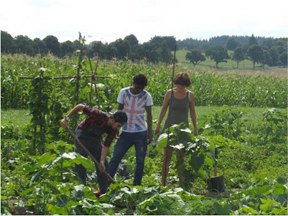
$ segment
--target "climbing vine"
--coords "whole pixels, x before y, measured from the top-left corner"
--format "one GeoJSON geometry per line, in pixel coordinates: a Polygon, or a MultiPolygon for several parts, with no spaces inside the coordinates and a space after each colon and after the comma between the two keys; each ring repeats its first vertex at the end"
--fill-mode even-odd
{"type": "Polygon", "coordinates": [[[49,113],[49,95],[51,91],[51,85],[49,82],[49,78],[44,78],[44,73],[46,69],[44,68],[40,68],[40,75],[37,75],[32,81],[30,92],[29,110],[32,115],[31,122],[34,135],[32,138],[32,144],[31,153],[35,154],[37,150],[41,153],[45,153],[45,136],[47,127],[46,122],[46,118],[49,113]]]}

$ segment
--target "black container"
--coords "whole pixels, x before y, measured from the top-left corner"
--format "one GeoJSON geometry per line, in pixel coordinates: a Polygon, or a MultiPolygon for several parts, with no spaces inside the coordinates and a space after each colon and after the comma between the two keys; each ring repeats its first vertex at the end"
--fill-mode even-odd
{"type": "Polygon", "coordinates": [[[213,192],[224,192],[225,190],[225,183],[224,176],[222,175],[220,176],[213,177],[209,179],[207,179],[207,187],[208,191],[213,192]]]}

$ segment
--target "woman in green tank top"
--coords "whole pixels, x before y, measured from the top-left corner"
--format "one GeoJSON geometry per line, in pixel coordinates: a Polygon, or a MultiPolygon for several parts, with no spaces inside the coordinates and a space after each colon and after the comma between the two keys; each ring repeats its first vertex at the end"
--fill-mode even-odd
{"type": "MultiPolygon", "coordinates": [[[[193,134],[197,137],[198,133],[195,108],[194,97],[193,93],[186,88],[191,85],[191,81],[187,72],[181,72],[176,74],[173,80],[175,87],[171,89],[166,92],[161,110],[159,115],[158,120],[155,131],[155,134],[157,137],[160,131],[161,124],[166,114],[168,108],[169,108],[168,115],[165,122],[164,126],[162,130],[163,131],[169,127],[174,124],[185,123],[189,128],[189,121],[188,114],[190,117],[194,127],[193,134]]],[[[164,149],[164,154],[162,170],[162,183],[165,187],[169,169],[169,165],[171,160],[172,154],[172,148],[168,146],[164,149]]],[[[184,181],[183,177],[184,165],[184,151],[177,151],[177,167],[180,186],[184,181]]]]}

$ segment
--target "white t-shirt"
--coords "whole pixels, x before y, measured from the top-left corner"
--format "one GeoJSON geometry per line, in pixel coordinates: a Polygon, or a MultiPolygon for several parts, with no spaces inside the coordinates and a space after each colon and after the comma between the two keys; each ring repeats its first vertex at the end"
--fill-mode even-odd
{"type": "Polygon", "coordinates": [[[126,112],[128,118],[127,123],[123,126],[122,131],[134,133],[132,132],[139,132],[146,131],[147,129],[145,121],[145,117],[144,115],[146,106],[152,106],[153,104],[152,98],[149,92],[148,93],[145,89],[138,94],[137,95],[133,95],[130,91],[130,87],[126,87],[122,89],[121,89],[119,93],[117,98],[117,102],[124,105],[123,111],[126,112]]]}

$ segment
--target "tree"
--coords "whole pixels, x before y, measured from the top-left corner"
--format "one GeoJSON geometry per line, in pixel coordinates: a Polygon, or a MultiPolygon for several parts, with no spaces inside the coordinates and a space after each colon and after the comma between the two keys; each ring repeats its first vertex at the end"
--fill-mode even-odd
{"type": "Polygon", "coordinates": [[[128,41],[120,39],[119,39],[114,42],[110,43],[110,45],[116,49],[116,56],[114,56],[120,59],[124,59],[128,57],[129,53],[129,45],[128,41]]]}
{"type": "Polygon", "coordinates": [[[279,57],[279,61],[280,61],[282,66],[287,67],[287,52],[282,52],[279,57]]]}
{"type": "Polygon", "coordinates": [[[66,41],[60,44],[61,55],[62,57],[66,55],[67,55],[71,56],[73,53],[75,49],[74,45],[71,41],[67,40],[69,41],[66,41]]]}
{"type": "Polygon", "coordinates": [[[124,40],[125,41],[127,41],[129,45],[129,50],[128,55],[129,59],[134,60],[139,59],[139,53],[137,53],[139,49],[137,48],[139,48],[138,39],[132,34],[130,35],[125,37],[124,40]]]}
{"type": "Polygon", "coordinates": [[[236,48],[233,54],[233,55],[232,59],[236,61],[237,63],[237,68],[239,68],[239,64],[241,60],[242,62],[245,58],[245,53],[243,48],[241,47],[237,47],[239,48],[236,48]]]}
{"type": "Polygon", "coordinates": [[[205,57],[200,50],[191,50],[191,51],[186,53],[186,57],[185,55],[186,60],[188,60],[193,63],[194,67],[200,62],[203,61],[207,60],[206,59],[205,57]]]}
{"type": "Polygon", "coordinates": [[[272,61],[271,55],[268,49],[264,48],[263,49],[263,58],[261,62],[262,64],[263,69],[264,69],[264,65],[266,64],[271,65],[272,61]]]}
{"type": "Polygon", "coordinates": [[[162,62],[167,63],[171,63],[172,59],[173,59],[173,55],[172,55],[170,50],[169,49],[167,44],[165,43],[163,44],[162,44],[160,48],[157,50],[159,50],[158,54],[159,56],[159,60],[162,62]]]}
{"type": "Polygon", "coordinates": [[[128,41],[129,45],[131,46],[129,47],[134,47],[138,45],[138,41],[137,37],[132,34],[130,35],[125,37],[124,40],[128,41]]]}
{"type": "Polygon", "coordinates": [[[50,35],[46,37],[43,40],[45,43],[48,50],[48,51],[57,56],[60,56],[60,45],[58,39],[54,36],[50,35]]]}
{"type": "Polygon", "coordinates": [[[154,63],[158,63],[159,61],[159,56],[157,52],[157,46],[153,44],[152,44],[149,42],[145,43],[141,46],[141,57],[150,62],[154,63]]]}
{"type": "Polygon", "coordinates": [[[230,38],[229,38],[226,44],[226,49],[230,50],[234,50],[238,47],[240,46],[240,42],[239,44],[238,41],[234,38],[236,37],[232,37],[230,38]]]}
{"type": "Polygon", "coordinates": [[[106,58],[106,48],[104,44],[100,41],[95,41],[91,42],[88,46],[88,56],[91,57],[98,56],[96,57],[102,58],[106,58]]]}
{"type": "Polygon", "coordinates": [[[73,46],[74,46],[76,50],[81,50],[82,49],[82,45],[80,41],[78,40],[74,40],[73,42],[73,46]]]}
{"type": "Polygon", "coordinates": [[[251,46],[254,45],[258,45],[258,43],[255,37],[254,38],[254,34],[252,34],[252,35],[249,39],[249,44],[247,45],[251,46]]]}
{"type": "Polygon", "coordinates": [[[277,66],[279,63],[279,53],[276,47],[273,47],[269,50],[271,58],[271,64],[269,65],[273,66],[277,66]]]}
{"type": "Polygon", "coordinates": [[[206,51],[206,55],[208,56],[213,60],[214,60],[216,64],[216,68],[218,68],[218,64],[221,62],[226,62],[229,57],[228,54],[227,50],[222,46],[215,46],[211,48],[206,51]]]}
{"type": "Polygon", "coordinates": [[[276,41],[275,45],[277,48],[279,55],[279,63],[280,65],[285,67],[286,66],[287,68],[287,38],[278,38],[280,39],[276,39],[276,41]]]}
{"type": "Polygon", "coordinates": [[[34,53],[36,54],[40,54],[42,55],[47,54],[47,48],[45,42],[39,39],[40,38],[35,38],[33,41],[33,45],[34,53]]]}
{"type": "Polygon", "coordinates": [[[171,36],[159,37],[161,36],[156,36],[154,37],[148,42],[154,45],[159,47],[163,44],[166,44],[171,52],[172,51],[174,50],[176,45],[176,41],[175,37],[171,36]]]}
{"type": "Polygon", "coordinates": [[[4,31],[1,31],[1,51],[4,53],[11,53],[11,54],[15,52],[16,45],[15,42],[14,38],[8,33],[4,31]]]}
{"type": "Polygon", "coordinates": [[[24,53],[29,55],[33,55],[34,54],[33,43],[33,42],[29,37],[21,35],[17,35],[19,36],[16,36],[15,41],[17,48],[17,52],[20,53],[24,53]]]}
{"type": "Polygon", "coordinates": [[[115,44],[112,43],[108,44],[106,54],[106,59],[110,60],[114,58],[117,58],[117,48],[113,45],[115,44]]]}
{"type": "Polygon", "coordinates": [[[251,45],[253,46],[249,47],[248,51],[248,55],[252,61],[253,63],[253,68],[255,71],[255,65],[256,61],[258,63],[262,63],[264,60],[264,52],[262,47],[258,45],[251,45]]]}

